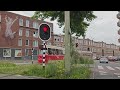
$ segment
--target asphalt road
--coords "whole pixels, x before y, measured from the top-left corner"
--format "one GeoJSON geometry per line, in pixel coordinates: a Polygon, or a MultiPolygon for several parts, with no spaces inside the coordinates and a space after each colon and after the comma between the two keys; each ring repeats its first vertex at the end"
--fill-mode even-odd
{"type": "Polygon", "coordinates": [[[99,63],[99,60],[95,60],[95,62],[92,69],[93,72],[92,79],[120,79],[120,61],[110,61],[107,63],[99,63]]]}

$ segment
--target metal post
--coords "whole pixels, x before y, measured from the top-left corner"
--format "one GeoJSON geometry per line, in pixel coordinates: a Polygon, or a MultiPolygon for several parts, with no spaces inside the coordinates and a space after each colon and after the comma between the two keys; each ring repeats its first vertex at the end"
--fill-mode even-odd
{"type": "Polygon", "coordinates": [[[43,69],[45,69],[45,65],[46,55],[45,57],[46,50],[45,52],[46,48],[46,44],[44,40],[43,42],[43,59],[42,57],[43,61],[43,69]]]}
{"type": "Polygon", "coordinates": [[[33,63],[33,47],[32,49],[32,65],[33,63]]]}
{"type": "Polygon", "coordinates": [[[70,65],[71,64],[70,60],[71,62],[70,58],[71,60],[70,53],[70,11],[65,11],[65,61],[64,59],[65,63],[65,72],[68,73],[70,72],[70,65]]]}
{"type": "Polygon", "coordinates": [[[85,44],[85,34],[83,37],[83,44],[82,51],[84,51],[85,47],[84,48],[85,44]]]}

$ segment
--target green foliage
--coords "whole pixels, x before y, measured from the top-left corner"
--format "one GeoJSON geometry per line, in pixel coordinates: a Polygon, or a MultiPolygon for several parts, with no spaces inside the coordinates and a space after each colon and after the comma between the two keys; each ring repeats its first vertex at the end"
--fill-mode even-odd
{"type": "Polygon", "coordinates": [[[79,55],[80,56],[76,55],[73,55],[71,62],[73,64],[93,64],[94,63],[93,59],[87,58],[88,57],[83,57],[79,55]]]}
{"type": "Polygon", "coordinates": [[[70,44],[71,48],[71,54],[70,52],[71,58],[71,65],[76,64],[93,64],[94,63],[93,59],[86,57],[81,56],[83,55],[79,55],[81,54],[77,52],[76,48],[73,47],[73,42],[71,40],[70,44]]]}
{"type": "MultiPolygon", "coordinates": [[[[89,25],[88,21],[89,22],[90,22],[97,17],[93,14],[93,11],[70,11],[70,26],[72,34],[74,34],[75,32],[76,36],[80,36],[80,35],[84,36],[85,31],[86,33],[87,28],[89,25]]],[[[44,20],[45,19],[50,18],[51,21],[57,20],[59,26],[62,27],[64,24],[64,11],[36,11],[32,17],[32,18],[36,19],[40,18],[44,20]]]]}
{"type": "Polygon", "coordinates": [[[73,78],[78,79],[86,79],[90,78],[90,76],[91,72],[89,68],[84,66],[80,67],[75,67],[75,65],[72,69],[71,67],[71,73],[69,78],[71,79],[75,79],[73,78]]]}
{"type": "Polygon", "coordinates": [[[38,76],[45,77],[45,72],[42,67],[41,65],[35,65],[37,64],[33,65],[30,65],[30,68],[29,66],[28,70],[23,71],[22,74],[25,75],[34,76],[38,76]]]}
{"type": "Polygon", "coordinates": [[[55,76],[56,72],[57,72],[57,68],[56,64],[55,64],[49,63],[51,64],[46,65],[45,73],[45,77],[47,77],[47,78],[55,76]]]}

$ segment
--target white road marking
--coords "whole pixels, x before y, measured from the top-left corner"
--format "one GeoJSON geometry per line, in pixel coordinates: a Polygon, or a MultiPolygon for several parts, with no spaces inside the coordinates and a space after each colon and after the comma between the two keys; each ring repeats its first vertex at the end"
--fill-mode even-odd
{"type": "Polygon", "coordinates": [[[112,68],[113,67],[107,66],[106,67],[110,70],[116,70],[112,68]]]}
{"type": "Polygon", "coordinates": [[[116,68],[120,70],[120,67],[114,67],[116,68]]]}
{"type": "Polygon", "coordinates": [[[18,76],[23,76],[21,75],[15,75],[18,76]]]}
{"type": "Polygon", "coordinates": [[[107,75],[107,72],[103,71],[99,71],[100,75],[107,75]]]}
{"type": "Polygon", "coordinates": [[[98,69],[105,69],[103,67],[98,65],[98,69]]]}
{"type": "Polygon", "coordinates": [[[31,64],[29,63],[15,63],[16,65],[23,64],[31,64]]]}
{"type": "Polygon", "coordinates": [[[108,73],[104,71],[103,71],[99,71],[99,73],[108,73]]]}
{"type": "Polygon", "coordinates": [[[113,73],[116,75],[120,75],[120,73],[113,73]]]}
{"type": "Polygon", "coordinates": [[[99,74],[102,75],[106,75],[108,74],[102,73],[99,74]]]}

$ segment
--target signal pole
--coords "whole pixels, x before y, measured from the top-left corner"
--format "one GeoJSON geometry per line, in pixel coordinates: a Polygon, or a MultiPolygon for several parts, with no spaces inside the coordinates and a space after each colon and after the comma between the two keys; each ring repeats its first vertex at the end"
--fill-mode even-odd
{"type": "Polygon", "coordinates": [[[46,44],[44,40],[43,42],[43,58],[42,56],[43,60],[43,69],[45,69],[45,67],[46,55],[45,56],[46,52],[45,49],[46,51],[46,44]]]}
{"type": "Polygon", "coordinates": [[[70,54],[70,11],[65,11],[65,61],[64,59],[65,63],[65,72],[68,73],[70,72],[71,59],[70,54]]]}
{"type": "Polygon", "coordinates": [[[51,28],[47,23],[43,23],[41,24],[40,25],[38,30],[39,32],[39,37],[43,42],[43,57],[42,55],[43,63],[43,69],[45,69],[45,67],[46,55],[45,56],[46,52],[45,50],[47,50],[46,45],[46,43],[45,42],[49,40],[51,37],[51,28]]]}
{"type": "Polygon", "coordinates": [[[32,65],[33,63],[33,51],[34,49],[32,47],[32,65]]]}

